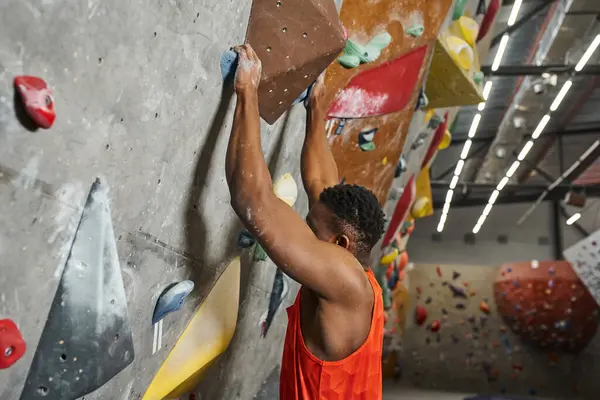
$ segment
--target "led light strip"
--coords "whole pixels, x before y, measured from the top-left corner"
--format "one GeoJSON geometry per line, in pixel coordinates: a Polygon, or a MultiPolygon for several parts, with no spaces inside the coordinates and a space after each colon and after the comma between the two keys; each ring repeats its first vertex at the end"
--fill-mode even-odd
{"type": "MultiPolygon", "coordinates": [[[[498,185],[496,189],[491,195],[489,200],[481,215],[473,229],[472,233],[477,234],[480,230],[502,190],[520,166],[520,161],[523,161],[533,146],[536,139],[541,135],[551,118],[550,113],[556,111],[570,89],[573,83],[570,78],[563,85],[550,107],[550,111],[542,117],[531,136],[531,140],[525,143],[519,154],[498,185]]],[[[575,71],[579,72],[583,69],[593,54],[600,44],[600,33],[594,39],[575,67],[575,71]]],[[[580,164],[577,160],[573,165],[554,182],[519,221],[517,224],[521,224],[524,219],[529,215],[535,206],[541,202],[545,196],[561,182],[575,168],[580,164]]],[[[514,4],[513,9],[509,18],[509,26],[511,19],[513,24],[522,1],[517,0],[514,4]]],[[[583,155],[589,154],[593,149],[599,145],[599,142],[595,142],[583,155]]],[[[576,213],[567,222],[573,223],[579,218],[576,213]]],[[[485,103],[480,103],[480,111],[485,107],[485,103]]],[[[496,70],[492,65],[492,70],[496,70]]],[[[494,64],[497,64],[495,59],[494,64]]]]}

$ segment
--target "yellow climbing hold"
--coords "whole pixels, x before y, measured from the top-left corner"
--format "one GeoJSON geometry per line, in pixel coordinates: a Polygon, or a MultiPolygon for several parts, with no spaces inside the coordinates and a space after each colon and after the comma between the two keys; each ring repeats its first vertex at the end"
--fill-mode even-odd
{"type": "Polygon", "coordinates": [[[385,166],[386,166],[388,162],[388,158],[386,157],[385,156],[382,160],[382,165],[385,166]]]}
{"type": "Polygon", "coordinates": [[[428,211],[428,206],[430,202],[429,198],[425,197],[420,197],[414,202],[412,207],[411,210],[411,214],[415,219],[422,218],[426,216],[428,211]]]}
{"type": "Polygon", "coordinates": [[[297,185],[294,179],[291,174],[287,173],[278,179],[274,185],[274,191],[276,196],[280,199],[285,202],[292,208],[297,198],[298,194],[298,190],[297,185]]]}
{"type": "Polygon", "coordinates": [[[398,249],[394,249],[394,250],[387,254],[383,256],[380,260],[380,264],[385,265],[387,265],[391,263],[397,258],[399,254],[399,250],[398,249]]]}
{"type": "Polygon", "coordinates": [[[472,47],[474,47],[476,42],[477,37],[479,30],[479,26],[475,20],[469,17],[461,16],[459,19],[453,22],[450,28],[450,31],[457,36],[461,37],[465,41],[472,47]]]}
{"type": "Polygon", "coordinates": [[[428,123],[431,119],[433,116],[435,112],[433,109],[429,109],[426,113],[424,119],[424,123],[428,123]]]}
{"type": "Polygon", "coordinates": [[[238,316],[240,281],[240,258],[236,257],[226,268],[177,341],[175,345],[158,371],[144,395],[143,400],[176,399],[193,389],[208,366],[221,354],[226,350],[233,336],[236,326],[238,316]]]}
{"type": "Polygon", "coordinates": [[[462,69],[466,70],[470,70],[473,64],[474,60],[474,54],[473,50],[466,41],[458,37],[454,36],[446,36],[446,45],[448,49],[449,53],[452,58],[462,69]]]}
{"type": "Polygon", "coordinates": [[[438,147],[439,150],[442,150],[448,147],[450,144],[452,140],[452,136],[450,131],[448,130],[446,130],[442,139],[438,147]]]}

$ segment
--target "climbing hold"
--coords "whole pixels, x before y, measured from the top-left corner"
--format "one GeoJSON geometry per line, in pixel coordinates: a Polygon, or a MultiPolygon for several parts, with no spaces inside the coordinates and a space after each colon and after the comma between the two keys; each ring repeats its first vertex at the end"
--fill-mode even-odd
{"type": "Polygon", "coordinates": [[[400,177],[402,173],[406,171],[407,165],[406,166],[406,161],[403,155],[401,155],[397,166],[395,174],[395,178],[396,178],[400,177]]]}
{"type": "Polygon", "coordinates": [[[419,198],[414,202],[412,207],[411,208],[411,216],[415,219],[417,219],[425,217],[428,211],[428,207],[430,203],[430,201],[428,197],[423,196],[419,198]]]}
{"type": "Polygon", "coordinates": [[[423,87],[419,90],[419,95],[416,103],[415,110],[422,109],[426,108],[428,106],[429,102],[429,101],[426,95],[423,87]]]}
{"type": "Polygon", "coordinates": [[[56,117],[54,107],[54,103],[52,94],[45,81],[38,77],[32,76],[18,76],[14,78],[14,85],[22,100],[25,110],[31,119],[40,127],[48,130],[52,125],[56,117]]]}
{"type": "Polygon", "coordinates": [[[409,260],[408,254],[407,251],[402,251],[400,254],[398,269],[402,271],[405,269],[408,264],[409,260]]]}
{"type": "Polygon", "coordinates": [[[485,313],[488,314],[490,313],[490,309],[488,303],[487,303],[484,301],[483,300],[480,304],[480,310],[485,313]]]}
{"type": "Polygon", "coordinates": [[[272,289],[267,310],[261,318],[260,326],[261,328],[261,336],[265,338],[271,325],[276,313],[282,304],[284,299],[285,299],[289,290],[288,277],[279,269],[277,269],[272,286],[272,289]]]}
{"type": "Polygon", "coordinates": [[[334,133],[337,136],[341,135],[343,131],[345,124],[346,119],[342,118],[338,124],[334,133]]]}
{"type": "Polygon", "coordinates": [[[389,253],[385,254],[380,260],[380,264],[385,265],[387,265],[391,263],[398,257],[399,253],[398,249],[395,249],[389,253]]]}
{"type": "Polygon", "coordinates": [[[453,271],[453,278],[452,276],[453,280],[459,279],[458,278],[462,275],[459,272],[455,271],[453,271]]]}
{"type": "Polygon", "coordinates": [[[427,297],[425,301],[425,304],[430,304],[432,302],[432,298],[431,297],[427,297]]]}
{"type": "Polygon", "coordinates": [[[194,287],[194,283],[190,280],[185,280],[170,286],[160,295],[156,304],[152,318],[152,325],[158,322],[170,313],[179,310],[182,306],[186,297],[191,293],[194,287]]]}
{"type": "Polygon", "coordinates": [[[436,272],[439,278],[440,277],[441,279],[442,275],[442,274],[440,266],[438,265],[436,268],[436,272]]]}
{"type": "Polygon", "coordinates": [[[362,151],[367,152],[369,152],[375,150],[376,146],[373,142],[366,142],[364,143],[359,145],[362,151]]]}
{"type": "Polygon", "coordinates": [[[460,287],[456,286],[452,284],[448,284],[448,286],[452,293],[453,297],[457,297],[466,299],[468,297],[464,289],[460,287]]]}
{"type": "Polygon", "coordinates": [[[274,191],[276,196],[280,199],[286,203],[291,207],[295,204],[298,194],[297,184],[291,174],[286,173],[276,181],[274,185],[274,191]]]}
{"type": "Polygon", "coordinates": [[[479,71],[478,71],[473,74],[473,80],[476,84],[480,84],[483,82],[484,76],[483,72],[479,71]]]}
{"type": "Polygon", "coordinates": [[[388,162],[388,158],[386,157],[385,156],[382,160],[382,165],[385,166],[386,166],[388,162]]]}
{"type": "Polygon", "coordinates": [[[444,118],[443,118],[438,115],[434,113],[428,122],[428,128],[433,129],[437,129],[440,124],[444,122],[444,118]]]}
{"type": "Polygon", "coordinates": [[[359,144],[361,144],[373,141],[375,133],[377,132],[377,128],[373,128],[360,132],[358,136],[359,140],[359,144]]]}
{"type": "Polygon", "coordinates": [[[428,315],[427,311],[426,310],[423,306],[419,305],[418,304],[415,310],[415,321],[417,325],[422,326],[426,320],[428,315]]]}
{"type": "Polygon", "coordinates": [[[412,25],[405,29],[405,33],[413,37],[419,37],[423,34],[424,30],[424,29],[423,25],[419,24],[412,24],[412,25]]]}
{"type": "Polygon", "coordinates": [[[416,290],[418,295],[421,295],[422,293],[422,289],[419,287],[417,287],[416,290]]]}
{"type": "Polygon", "coordinates": [[[256,242],[255,238],[245,229],[244,229],[239,233],[237,244],[238,248],[240,248],[244,249],[252,247],[256,242]]]}
{"type": "Polygon", "coordinates": [[[11,319],[0,319],[0,369],[5,369],[10,367],[20,359],[24,354],[26,350],[26,344],[16,324],[11,319]]]}
{"type": "Polygon", "coordinates": [[[461,303],[457,303],[455,307],[457,308],[455,309],[459,309],[461,310],[466,308],[465,304],[461,303]]]}
{"type": "Polygon", "coordinates": [[[446,39],[446,44],[448,48],[450,56],[458,66],[467,71],[471,70],[474,60],[474,53],[473,49],[467,42],[462,39],[455,36],[448,36],[446,39]]]}
{"type": "Polygon", "coordinates": [[[222,55],[220,63],[223,81],[227,82],[231,80],[235,77],[235,73],[237,66],[238,56],[236,52],[232,50],[228,50],[222,55]]]}
{"type": "Polygon", "coordinates": [[[462,37],[471,47],[475,46],[477,36],[479,30],[479,26],[475,20],[466,16],[462,16],[451,24],[450,30],[452,33],[462,37]]]}
{"type": "Polygon", "coordinates": [[[430,326],[430,330],[435,333],[438,332],[441,328],[441,324],[439,320],[436,320],[432,322],[430,326]]]}
{"type": "Polygon", "coordinates": [[[375,61],[380,55],[382,50],[388,46],[391,42],[391,35],[385,31],[373,37],[365,46],[353,40],[347,39],[343,55],[338,58],[339,63],[346,68],[354,68],[358,66],[362,63],[367,63],[375,61]]]}
{"type": "Polygon", "coordinates": [[[415,150],[422,146],[425,142],[425,140],[428,136],[428,133],[426,132],[422,132],[418,134],[416,139],[415,139],[411,145],[411,150],[415,150]]]}
{"type": "Polygon", "coordinates": [[[268,257],[268,256],[262,247],[259,243],[256,243],[253,254],[253,261],[257,262],[260,261],[266,261],[268,257]]]}
{"type": "Polygon", "coordinates": [[[454,7],[452,17],[453,21],[458,19],[464,14],[464,10],[466,6],[467,2],[467,0],[457,0],[454,7]]]}
{"type": "Polygon", "coordinates": [[[451,132],[450,131],[446,129],[444,133],[444,135],[439,145],[438,146],[438,150],[442,150],[448,147],[450,144],[452,140],[451,132]]]}

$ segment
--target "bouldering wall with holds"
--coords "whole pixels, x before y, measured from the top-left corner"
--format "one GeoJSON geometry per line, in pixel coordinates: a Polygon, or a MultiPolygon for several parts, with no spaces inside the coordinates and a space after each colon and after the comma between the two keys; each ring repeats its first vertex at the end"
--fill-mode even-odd
{"type": "MultiPolygon", "coordinates": [[[[48,372],[46,384],[31,380],[34,396],[25,399],[56,398],[53,372],[83,393],[101,387],[84,397],[88,399],[141,399],[185,330],[198,327],[191,322],[220,280],[231,272],[228,266],[238,253],[237,242],[241,227],[231,208],[223,167],[233,105],[231,87],[223,87],[220,60],[225,50],[244,41],[252,2],[225,2],[217,0],[131,3],[114,0],[71,3],[61,0],[34,3],[10,0],[0,2],[0,270],[0,322],[11,328],[0,339],[12,347],[0,375],[0,399],[19,399],[37,354],[55,357],[46,367],[60,365],[62,369],[48,372]],[[104,377],[96,380],[84,366],[94,358],[66,338],[48,336],[46,327],[62,321],[54,310],[57,290],[74,300],[95,293],[86,274],[99,268],[87,262],[68,262],[75,243],[90,187],[99,176],[111,211],[91,222],[95,232],[108,242],[114,239],[117,257],[104,253],[104,260],[117,267],[122,281],[109,295],[125,294],[125,310],[118,296],[103,299],[120,312],[104,314],[89,300],[85,310],[112,335],[97,336],[99,349],[107,348],[110,357],[119,357],[119,371],[109,371],[105,364],[97,364],[104,377]],[[196,283],[192,292],[174,307],[155,324],[151,323],[159,296],[186,279],[196,283]],[[15,87],[15,77],[41,77],[53,98],[35,98],[27,114],[22,87],[15,87]],[[121,322],[114,315],[127,316],[134,352],[118,346],[128,340],[128,329],[113,329],[121,322]],[[31,121],[32,110],[46,120],[31,121]],[[62,278],[67,275],[74,278],[59,287],[62,278]]],[[[270,260],[253,263],[249,249],[241,256],[239,306],[228,308],[227,321],[238,321],[227,352],[218,356],[206,373],[212,377],[204,391],[210,399],[250,399],[280,360],[286,318],[281,308],[274,313],[267,337],[262,337],[260,321],[268,306],[276,270],[270,260]]],[[[274,179],[289,173],[298,183],[300,161],[297,149],[302,146],[305,111],[298,105],[272,126],[262,123],[263,149],[274,179]]],[[[307,211],[306,196],[301,191],[294,206],[301,214],[307,211]]],[[[231,330],[224,329],[215,354],[226,348],[231,330]]],[[[281,303],[289,305],[298,287],[290,281],[288,296],[281,303]]],[[[288,184],[281,188],[285,197],[295,196],[288,184]]],[[[207,325],[200,325],[201,334],[208,334],[207,325]]]]}
{"type": "Polygon", "coordinates": [[[447,17],[452,1],[423,2],[415,0],[400,2],[386,0],[366,4],[358,0],[344,0],[341,5],[340,18],[351,42],[365,45],[372,57],[353,68],[342,65],[345,59],[330,65],[326,71],[325,79],[327,87],[326,99],[333,102],[328,125],[331,144],[341,177],[345,178],[346,182],[364,185],[374,192],[382,204],[385,202],[402,150],[405,145],[419,92],[427,72],[435,41],[447,17]],[[358,142],[359,133],[376,128],[377,132],[366,151],[358,142]],[[388,46],[369,46],[372,40],[387,33],[391,39],[388,46]]]}
{"type": "Polygon", "coordinates": [[[593,326],[592,336],[598,324],[597,305],[587,308],[581,282],[573,281],[573,275],[564,263],[536,262],[508,264],[501,267],[452,265],[418,264],[407,273],[408,291],[410,306],[403,336],[403,347],[399,362],[404,382],[420,388],[503,396],[567,399],[596,399],[600,389],[597,377],[600,339],[599,335],[579,347],[577,354],[567,348],[570,340],[576,339],[580,328],[583,334],[586,326],[593,326]],[[547,340],[543,347],[528,334],[541,334],[547,340]],[[545,292],[550,281],[558,297],[545,292]],[[567,291],[577,297],[575,302],[570,298],[562,300],[567,291]]]}

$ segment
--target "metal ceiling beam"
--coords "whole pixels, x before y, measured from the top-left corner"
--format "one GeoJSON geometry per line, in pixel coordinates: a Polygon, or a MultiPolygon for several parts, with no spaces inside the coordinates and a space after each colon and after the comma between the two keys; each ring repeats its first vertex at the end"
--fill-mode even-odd
{"type": "MultiPolygon", "coordinates": [[[[568,138],[569,136],[592,135],[600,135],[600,126],[596,127],[549,132],[544,132],[542,138],[555,137],[559,137],[568,138]]],[[[481,142],[490,142],[494,140],[496,136],[496,132],[480,132],[478,135],[471,139],[474,143],[481,142]]],[[[467,134],[462,134],[454,136],[450,145],[462,145],[465,141],[469,139],[467,134]]],[[[531,134],[525,134],[522,136],[523,140],[528,140],[531,138],[531,134]]]]}
{"type": "MultiPolygon", "coordinates": [[[[494,47],[499,44],[503,35],[506,34],[510,34],[518,29],[530,20],[535,16],[553,3],[554,3],[554,0],[549,0],[540,4],[517,20],[513,25],[506,28],[502,31],[497,34],[491,41],[490,48],[494,47]]],[[[507,5],[505,1],[503,5],[507,5]]]]}
{"type": "MultiPolygon", "coordinates": [[[[546,65],[507,65],[501,66],[494,72],[489,65],[482,66],[481,69],[485,76],[540,76],[544,73],[561,74],[573,74],[575,71],[575,65],[551,64],[546,65]]],[[[600,65],[588,65],[581,71],[577,72],[577,75],[600,75],[600,65]]]]}
{"type": "MultiPolygon", "coordinates": [[[[496,184],[483,184],[479,183],[459,182],[454,192],[461,192],[466,191],[467,195],[452,201],[452,207],[463,207],[482,206],[487,204],[490,196],[497,186],[496,184]],[[475,189],[478,193],[472,193],[475,189]]],[[[537,185],[517,184],[515,185],[507,185],[501,192],[497,199],[495,204],[530,203],[536,202],[539,198],[547,189],[546,185],[537,185]]],[[[572,190],[575,191],[583,192],[589,197],[600,197],[600,185],[581,185],[561,184],[552,189],[541,201],[558,201],[563,200],[566,193],[572,190]]],[[[434,196],[433,201],[434,208],[443,207],[445,200],[446,191],[449,185],[449,181],[431,181],[432,190],[436,190],[441,194],[438,196],[434,196]]]]}

